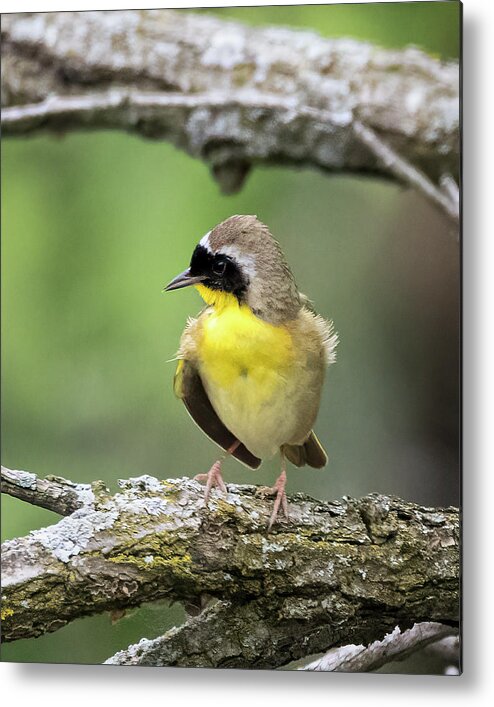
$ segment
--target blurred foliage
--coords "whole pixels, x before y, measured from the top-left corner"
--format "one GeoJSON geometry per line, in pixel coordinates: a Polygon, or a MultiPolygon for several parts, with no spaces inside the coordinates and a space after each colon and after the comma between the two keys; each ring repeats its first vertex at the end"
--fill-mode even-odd
{"type": "MultiPolygon", "coordinates": [[[[3,141],[2,149],[2,436],[4,465],[44,474],[55,473],[81,482],[102,479],[115,491],[118,479],[147,473],[163,478],[205,472],[215,458],[216,449],[193,424],[172,392],[173,358],[186,318],[200,310],[201,302],[194,290],[163,294],[160,288],[187,265],[194,245],[204,233],[232,213],[256,213],[280,240],[300,285],[323,315],[334,320],[341,339],[338,363],[330,369],[316,430],[330,453],[330,464],[324,471],[290,470],[288,489],[326,498],[381,491],[432,505],[458,503],[458,249],[441,216],[420,198],[389,183],[286,169],[255,169],[240,195],[221,196],[206,167],[170,146],[116,133],[90,133],[3,141]]],[[[327,36],[351,36],[391,47],[413,43],[440,57],[458,56],[458,4],[454,2],[217,9],[215,13],[254,23],[273,23],[312,28],[327,36]]],[[[99,662],[142,636],[152,637],[184,619],[181,610],[161,604],[142,608],[113,625],[107,615],[80,620],[54,634],[3,647],[2,660],[69,662],[99,662]]],[[[55,520],[53,513],[2,497],[2,539],[19,536],[55,520]]],[[[276,459],[254,474],[230,460],[224,472],[228,481],[272,483],[278,472],[276,459]]]]}

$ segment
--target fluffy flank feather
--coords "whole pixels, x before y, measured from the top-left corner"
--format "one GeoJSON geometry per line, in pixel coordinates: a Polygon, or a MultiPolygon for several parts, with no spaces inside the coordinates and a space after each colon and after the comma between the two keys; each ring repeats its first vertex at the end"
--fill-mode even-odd
{"type": "Polygon", "coordinates": [[[326,330],[323,342],[325,350],[326,358],[326,362],[328,366],[336,362],[337,355],[336,352],[336,348],[339,342],[339,338],[337,333],[334,329],[333,321],[332,320],[326,323],[326,330]]]}

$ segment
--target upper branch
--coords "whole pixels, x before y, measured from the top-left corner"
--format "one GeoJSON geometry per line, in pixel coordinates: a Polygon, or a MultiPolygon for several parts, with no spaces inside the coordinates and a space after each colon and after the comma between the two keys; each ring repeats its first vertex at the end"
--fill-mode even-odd
{"type": "MultiPolygon", "coordinates": [[[[441,62],[412,47],[403,51],[385,50],[360,41],[324,39],[314,33],[278,28],[253,28],[209,16],[166,10],[5,15],[2,19],[2,98],[4,135],[29,134],[39,130],[61,131],[79,128],[113,128],[129,130],[151,138],[166,139],[209,163],[225,192],[238,189],[253,162],[311,165],[328,171],[375,172],[422,188],[420,174],[435,187],[446,174],[458,181],[459,137],[459,70],[457,62],[441,62]],[[375,146],[380,141],[409,165],[391,164],[375,146]],[[376,137],[369,141],[365,127],[376,137]]],[[[428,188],[423,193],[441,206],[441,199],[428,188]]],[[[440,196],[454,201],[445,190],[440,196]]]]}
{"type": "Polygon", "coordinates": [[[121,608],[164,597],[196,603],[206,594],[251,612],[253,623],[262,616],[266,626],[279,626],[279,645],[287,644],[289,635],[294,654],[305,655],[345,643],[369,643],[398,624],[404,627],[423,620],[456,625],[458,618],[458,511],[454,509],[429,509],[385,496],[371,495],[356,501],[320,502],[298,494],[289,499],[289,521],[280,521],[269,535],[265,532],[271,508],[248,486],[230,486],[226,498],[214,490],[207,510],[204,506],[203,490],[198,483],[187,479],[159,481],[149,476],[122,482],[122,491],[113,497],[99,496],[53,526],[31,532],[28,537],[7,541],[2,548],[3,640],[12,640],[53,631],[79,616],[121,608]]]}

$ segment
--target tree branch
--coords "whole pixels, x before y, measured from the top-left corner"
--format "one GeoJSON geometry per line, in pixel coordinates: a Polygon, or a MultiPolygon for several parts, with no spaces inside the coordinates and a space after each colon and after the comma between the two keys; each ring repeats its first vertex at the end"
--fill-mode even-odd
{"type": "Polygon", "coordinates": [[[446,182],[448,191],[443,191],[430,180],[426,175],[402,158],[371,129],[364,125],[359,121],[354,121],[354,130],[365,145],[371,149],[377,159],[391,171],[399,181],[403,182],[415,188],[449,215],[453,221],[459,223],[459,196],[451,191],[451,181],[446,182]]]}
{"type": "Polygon", "coordinates": [[[302,601],[298,610],[279,614],[274,603],[266,599],[255,599],[239,605],[231,602],[220,601],[208,607],[197,617],[189,619],[184,625],[170,630],[163,636],[152,640],[144,639],[106,660],[105,664],[225,668],[229,667],[244,668],[270,668],[282,666],[316,650],[327,642],[328,637],[322,616],[318,616],[314,602],[307,607],[307,602],[302,601]]]}
{"type": "MultiPolygon", "coordinates": [[[[181,627],[171,629],[163,636],[151,640],[144,638],[106,660],[105,664],[224,668],[233,667],[266,668],[288,664],[318,650],[328,639],[319,626],[298,636],[299,621],[282,616],[280,620],[267,601],[256,600],[239,606],[232,603],[219,601],[208,607],[197,618],[191,618],[181,627]]],[[[458,663],[458,647],[457,628],[432,622],[417,624],[402,633],[398,627],[381,641],[376,641],[367,647],[351,645],[332,649],[328,654],[300,669],[311,671],[348,672],[367,672],[374,671],[393,661],[403,660],[415,652],[429,646],[439,646],[445,637],[451,637],[456,643],[456,653],[448,642],[447,655],[450,663],[458,663]]]]}
{"type": "Polygon", "coordinates": [[[56,132],[77,129],[124,129],[147,137],[169,140],[190,154],[206,161],[225,192],[239,190],[252,163],[307,165],[333,172],[376,173],[414,186],[456,220],[449,195],[438,190],[438,181],[445,173],[458,180],[459,140],[459,71],[457,62],[440,62],[413,48],[395,52],[348,39],[328,40],[313,33],[271,27],[253,28],[209,16],[166,10],[5,15],[2,22],[2,123],[4,135],[28,135],[44,129],[56,132]],[[383,157],[383,152],[394,156],[392,160],[383,157]]]}
{"type": "Polygon", "coordinates": [[[61,477],[51,476],[44,478],[40,478],[34,473],[16,470],[12,470],[1,466],[1,492],[19,499],[55,512],[64,516],[69,515],[83,506],[94,502],[94,494],[90,484],[76,484],[61,477]]]}
{"type": "MultiPolygon", "coordinates": [[[[457,637],[457,629],[453,627],[431,622],[415,624],[412,628],[402,632],[398,626],[381,641],[376,641],[368,646],[358,645],[349,645],[334,649],[317,660],[305,666],[302,670],[315,671],[342,672],[367,672],[374,671],[393,661],[401,661],[425,647],[438,642],[447,637],[457,637]]],[[[458,648],[455,656],[458,661],[458,648]]]]}
{"type": "Polygon", "coordinates": [[[242,654],[244,649],[243,632],[244,627],[249,630],[259,626],[259,617],[252,611],[252,617],[256,616],[258,623],[245,622],[248,612],[245,606],[235,607],[231,602],[219,601],[207,607],[198,617],[191,618],[178,628],[172,628],[164,636],[151,640],[144,638],[106,660],[104,664],[125,665],[140,665],[194,667],[228,667],[227,660],[233,658],[238,659],[242,654]],[[240,636],[236,627],[240,627],[240,636]]]}
{"type": "MultiPolygon", "coordinates": [[[[217,649],[217,664],[276,667],[296,658],[347,643],[366,643],[381,638],[386,630],[427,620],[456,625],[458,620],[458,510],[425,508],[390,497],[374,495],[324,503],[299,494],[289,498],[290,521],[280,521],[269,535],[266,531],[271,505],[255,494],[255,486],[229,486],[226,498],[214,490],[208,509],[204,508],[203,489],[197,482],[185,479],[161,481],[145,476],[120,482],[122,490],[111,498],[101,494],[52,526],[31,532],[27,537],[7,541],[2,548],[2,639],[8,641],[54,631],[75,618],[107,610],[120,609],[163,598],[199,603],[206,595],[222,601],[225,632],[230,621],[230,634],[244,622],[246,627],[240,655],[225,655],[229,648],[217,649]],[[259,626],[250,643],[246,638],[257,621],[259,626]]],[[[198,621],[207,621],[210,613],[199,615],[198,621]]],[[[165,636],[166,652],[174,647],[165,636]]]]}

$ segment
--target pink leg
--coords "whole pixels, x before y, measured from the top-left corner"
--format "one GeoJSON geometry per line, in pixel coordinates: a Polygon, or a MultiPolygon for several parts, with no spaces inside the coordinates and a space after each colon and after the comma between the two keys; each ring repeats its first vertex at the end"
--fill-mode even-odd
{"type": "Polygon", "coordinates": [[[288,516],[288,506],[285,488],[287,476],[284,456],[282,454],[282,470],[273,487],[259,487],[256,493],[263,496],[266,495],[275,496],[275,499],[272,513],[268,525],[268,531],[270,531],[278,515],[280,505],[286,519],[288,516]]]}
{"type": "Polygon", "coordinates": [[[212,487],[219,487],[222,492],[226,494],[227,493],[227,489],[222,477],[221,470],[221,466],[226,456],[232,454],[239,445],[240,443],[237,439],[228,449],[223,457],[214,463],[207,474],[199,474],[194,477],[194,479],[201,482],[206,481],[205,498],[205,504],[207,505],[210,493],[212,487]]]}
{"type": "Polygon", "coordinates": [[[276,481],[272,490],[276,495],[272,513],[270,519],[268,526],[268,531],[270,531],[277,517],[280,506],[281,505],[285,518],[288,518],[288,507],[285,489],[286,481],[286,471],[283,467],[281,474],[276,481]]]}

